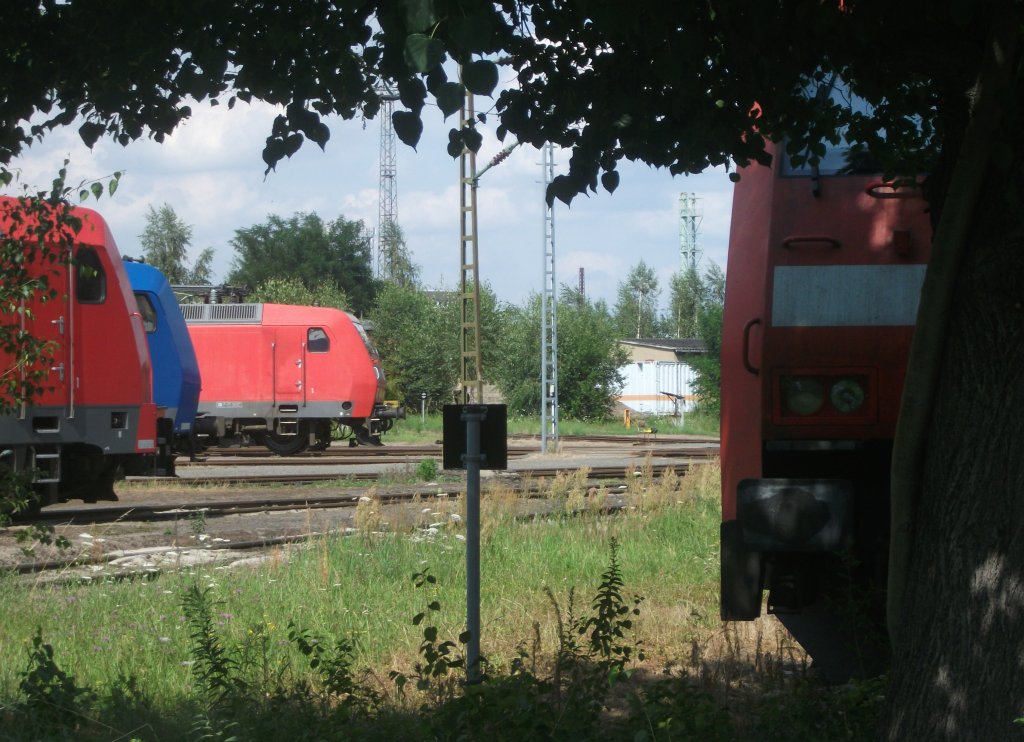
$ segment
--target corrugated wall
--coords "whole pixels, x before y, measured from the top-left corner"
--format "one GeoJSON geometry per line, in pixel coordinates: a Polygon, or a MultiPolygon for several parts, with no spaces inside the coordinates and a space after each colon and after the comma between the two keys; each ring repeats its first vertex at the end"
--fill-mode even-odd
{"type": "Polygon", "coordinates": [[[679,362],[647,361],[639,363],[631,363],[620,369],[625,381],[619,400],[623,405],[643,414],[663,416],[673,416],[680,411],[687,412],[694,409],[696,401],[693,385],[696,373],[689,365],[679,362]],[[682,398],[678,400],[661,392],[667,392],[682,398]]]}

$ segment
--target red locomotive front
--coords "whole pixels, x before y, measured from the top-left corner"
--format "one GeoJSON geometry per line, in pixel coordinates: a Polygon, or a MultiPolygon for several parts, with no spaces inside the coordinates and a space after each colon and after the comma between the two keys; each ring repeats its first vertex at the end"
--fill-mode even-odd
{"type": "Polygon", "coordinates": [[[35,378],[40,390],[0,419],[0,449],[5,465],[15,471],[32,472],[38,489],[44,490],[44,503],[73,496],[114,498],[112,483],[119,472],[151,467],[152,462],[136,465],[136,460],[157,452],[157,410],[152,398],[151,368],[142,321],[113,237],[101,216],[90,209],[72,208],[51,230],[41,245],[32,235],[39,222],[37,205],[6,197],[0,199],[0,231],[5,239],[17,240],[30,255],[29,272],[47,284],[2,321],[21,325],[32,336],[50,342],[47,356],[21,368],[13,355],[4,356],[4,366],[24,379],[35,378]]]}
{"type": "Polygon", "coordinates": [[[889,517],[889,472],[893,437],[919,295],[930,250],[931,230],[919,188],[884,185],[878,175],[863,174],[836,148],[815,168],[794,168],[777,147],[772,169],[755,166],[743,171],[734,193],[722,345],[722,618],[747,621],[761,614],[762,589],[768,589],[768,605],[811,651],[814,640],[801,638],[803,623],[819,631],[839,582],[852,580],[873,596],[884,593],[889,517]]]}

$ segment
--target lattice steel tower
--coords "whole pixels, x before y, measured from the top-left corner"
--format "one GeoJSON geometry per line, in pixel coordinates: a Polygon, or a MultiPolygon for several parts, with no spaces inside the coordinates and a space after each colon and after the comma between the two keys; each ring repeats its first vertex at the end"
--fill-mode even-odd
{"type": "Polygon", "coordinates": [[[699,199],[695,193],[681,193],[679,197],[680,262],[682,269],[696,268],[703,254],[699,242],[700,228],[703,216],[699,199]]]}
{"type": "Polygon", "coordinates": [[[558,423],[558,375],[557,352],[557,286],[555,268],[555,238],[553,205],[549,205],[547,198],[548,187],[553,180],[554,162],[554,144],[548,143],[542,148],[543,188],[543,285],[541,297],[541,359],[542,375],[541,398],[541,451],[547,452],[550,439],[556,448],[559,436],[558,423]]]}
{"type": "Polygon", "coordinates": [[[377,91],[381,101],[380,115],[381,119],[380,140],[379,207],[377,233],[376,278],[387,279],[392,275],[393,252],[396,247],[394,243],[397,214],[397,179],[396,138],[392,121],[394,102],[398,97],[390,87],[383,85],[377,91]]]}
{"type": "MultiPolygon", "coordinates": [[[[463,404],[481,404],[483,400],[483,387],[481,349],[477,214],[477,185],[476,156],[474,152],[464,147],[460,157],[460,211],[461,279],[460,283],[461,307],[461,400],[463,404]]],[[[473,94],[466,92],[460,116],[460,130],[474,122],[474,107],[473,94]]]]}

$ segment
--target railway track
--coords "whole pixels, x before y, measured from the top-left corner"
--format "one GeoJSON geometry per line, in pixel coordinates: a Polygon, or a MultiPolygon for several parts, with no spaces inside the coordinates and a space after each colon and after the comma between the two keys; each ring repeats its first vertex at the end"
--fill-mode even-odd
{"type": "MultiPolygon", "coordinates": [[[[156,482],[165,481],[188,486],[299,484],[340,480],[364,482],[374,482],[395,477],[395,473],[379,472],[319,472],[311,469],[307,460],[304,471],[282,474],[238,474],[216,475],[190,474],[186,477],[174,478],[138,478],[147,481],[156,482]]],[[[517,476],[523,478],[551,478],[557,475],[576,471],[581,468],[577,463],[571,465],[517,469],[504,472],[504,476],[517,476]]],[[[636,464],[625,465],[589,467],[590,478],[603,480],[625,478],[630,470],[637,470],[645,464],[639,460],[636,464]]],[[[711,458],[718,455],[718,450],[710,448],[677,453],[674,457],[696,460],[711,458]]],[[[688,466],[687,462],[650,464],[652,472],[659,475],[670,468],[682,473],[688,466]]],[[[221,466],[239,466],[238,462],[227,462],[221,466]]],[[[245,462],[244,467],[252,466],[253,462],[245,462]]]]}
{"type": "MultiPolygon", "coordinates": [[[[363,492],[342,495],[298,496],[141,505],[109,505],[86,508],[63,508],[32,517],[32,523],[48,522],[55,527],[94,527],[115,523],[123,525],[167,521],[186,521],[201,514],[204,524],[210,519],[258,513],[263,514],[354,508],[361,502],[373,499],[380,505],[401,505],[417,501],[427,504],[463,495],[461,489],[441,490],[434,486],[371,494],[363,492]]],[[[155,559],[188,558],[189,554],[216,552],[243,552],[302,542],[328,535],[344,535],[354,528],[333,528],[328,531],[305,530],[301,533],[282,533],[246,539],[208,539],[192,543],[175,543],[135,548],[116,548],[109,551],[85,550],[66,557],[20,562],[12,567],[13,571],[23,575],[45,572],[62,572],[90,565],[111,565],[120,569],[125,561],[135,566],[117,573],[120,578],[133,574],[152,573],[154,568],[145,565],[155,559]],[[141,559],[144,568],[137,568],[141,559]]],[[[555,509],[544,487],[537,482],[523,486],[519,493],[524,501],[541,501],[540,505],[531,506],[520,517],[530,518],[547,517],[555,509]]],[[[627,506],[625,494],[619,491],[608,493],[600,510],[606,514],[620,511],[627,506]]],[[[88,575],[79,575],[71,580],[89,579],[88,575]]]]}
{"type": "MultiPolygon", "coordinates": [[[[287,457],[278,456],[262,450],[231,448],[208,449],[195,461],[180,456],[176,462],[176,468],[251,466],[299,467],[350,464],[417,464],[425,457],[440,458],[443,454],[442,446],[435,444],[373,448],[367,447],[345,448],[332,448],[322,452],[309,452],[287,457]]],[[[647,442],[636,442],[635,437],[620,437],[633,441],[629,456],[648,452],[659,457],[681,458],[685,457],[702,458],[718,454],[718,439],[696,440],[663,440],[656,447],[647,442]]],[[[537,453],[537,449],[529,446],[509,446],[508,458],[513,460],[537,453]]],[[[589,443],[603,443],[621,448],[623,440],[606,436],[572,439],[589,443]]],[[[568,451],[563,440],[563,453],[568,451]]],[[[575,451],[575,446],[568,449],[575,451]]]]}
{"type": "MultiPolygon", "coordinates": [[[[382,459],[406,456],[442,456],[443,444],[439,441],[432,444],[395,444],[378,447],[368,446],[347,447],[336,445],[322,451],[308,451],[285,457],[277,456],[260,447],[213,447],[205,450],[199,455],[209,463],[212,458],[226,457],[244,459],[265,459],[279,461],[295,461],[306,462],[337,459],[352,463],[365,458],[369,464],[382,459]]],[[[559,439],[562,449],[575,449],[580,446],[607,444],[621,447],[624,443],[634,448],[651,447],[659,450],[659,456],[665,447],[703,444],[718,447],[718,437],[676,436],[656,437],[629,435],[593,435],[589,436],[563,436],[559,439]]],[[[509,458],[524,456],[538,451],[537,446],[513,444],[520,441],[539,441],[539,437],[532,434],[509,434],[509,458]]],[[[179,457],[177,466],[193,464],[183,457],[179,457]]]]}
{"type": "MultiPolygon", "coordinates": [[[[153,487],[121,490],[123,501],[83,506],[55,505],[30,519],[19,520],[19,525],[46,524],[77,539],[109,534],[111,543],[77,541],[78,553],[68,556],[45,552],[39,561],[18,563],[14,570],[27,574],[47,572],[45,579],[89,579],[89,569],[98,577],[122,576],[175,568],[169,559],[246,560],[237,553],[303,541],[318,535],[345,533],[358,521],[356,506],[369,498],[389,513],[417,514],[432,509],[450,512],[450,503],[465,492],[465,478],[443,477],[439,483],[401,483],[401,472],[387,471],[384,465],[408,463],[414,456],[442,456],[438,444],[370,449],[343,449],[326,454],[281,458],[264,452],[231,450],[216,453],[202,470],[197,462],[181,470],[182,477],[165,480],[175,488],[161,492],[160,479],[141,478],[153,487]],[[225,535],[199,543],[190,532],[198,522],[210,526],[210,534],[225,535]],[[378,470],[344,471],[348,464],[370,459],[378,470]],[[349,483],[350,489],[305,486],[330,481],[349,483]],[[233,491],[202,490],[203,486],[232,487],[233,491]],[[286,467],[283,471],[259,471],[273,464],[286,467]]],[[[659,476],[670,469],[683,476],[692,464],[718,455],[717,441],[687,439],[640,446],[634,436],[624,436],[631,445],[605,436],[563,443],[562,452],[571,447],[569,457],[542,457],[530,462],[517,455],[512,470],[485,474],[484,498],[490,495],[489,481],[517,494],[524,518],[550,510],[550,479],[588,468],[586,487],[604,487],[609,506],[620,507],[625,500],[626,482],[640,475],[659,476]],[[602,464],[614,455],[615,465],[602,464]],[[590,466],[589,455],[597,457],[590,466]]],[[[535,446],[511,444],[513,452],[536,453],[535,446]]]]}
{"type": "MultiPolygon", "coordinates": [[[[179,520],[197,512],[213,517],[262,512],[355,507],[363,498],[372,497],[382,504],[391,504],[413,500],[417,497],[424,500],[442,497],[457,497],[465,491],[462,482],[407,486],[383,492],[356,491],[343,494],[316,493],[271,497],[196,500],[192,498],[171,502],[124,505],[106,504],[77,507],[60,506],[47,509],[31,517],[17,518],[18,522],[47,523],[109,523],[128,519],[152,521],[179,520]]],[[[301,484],[342,478],[363,481],[376,481],[381,475],[369,473],[355,476],[330,474],[268,475],[164,480],[178,484],[227,484],[232,485],[301,484]]],[[[552,467],[518,471],[501,476],[501,485],[527,497],[541,496],[545,488],[545,481],[561,474],[577,471],[579,467],[565,468],[552,467]]],[[[590,467],[586,487],[595,487],[617,482],[624,486],[628,477],[643,475],[640,470],[632,466],[590,467]]],[[[652,476],[660,476],[670,469],[681,475],[687,471],[689,464],[665,464],[646,467],[652,476]]]]}

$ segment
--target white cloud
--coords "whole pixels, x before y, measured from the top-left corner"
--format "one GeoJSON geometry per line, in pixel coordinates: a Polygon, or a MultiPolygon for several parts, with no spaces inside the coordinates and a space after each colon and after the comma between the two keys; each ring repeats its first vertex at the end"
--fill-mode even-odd
{"type": "MultiPolygon", "coordinates": [[[[234,256],[228,244],[235,231],[264,221],[270,213],[287,217],[298,211],[314,211],[326,220],[342,215],[377,228],[380,137],[380,123],[328,121],[333,134],[324,152],[310,142],[265,178],[261,152],[275,112],[271,106],[239,104],[236,108],[195,106],[193,117],[162,145],[146,140],[124,146],[102,139],[91,152],[83,146],[74,129],[58,130],[15,162],[25,183],[48,184],[65,155],[71,154],[71,181],[101,177],[120,169],[125,174],[116,196],[89,204],[104,214],[123,252],[135,255],[149,206],[171,205],[182,220],[193,226],[193,253],[210,246],[216,250],[214,273],[222,280],[234,256]]],[[[556,201],[554,214],[558,282],[577,285],[579,268],[584,268],[588,295],[614,303],[618,282],[641,258],[657,272],[667,290],[667,276],[679,268],[678,196],[681,191],[696,192],[703,203],[702,240],[704,255],[724,268],[732,188],[723,171],[673,179],[667,173],[625,161],[620,163],[621,185],[613,196],[603,191],[576,199],[570,208],[556,201]]],[[[541,152],[523,145],[481,177],[477,193],[481,276],[506,300],[516,302],[541,287],[544,213],[541,152]]],[[[425,281],[455,286],[459,279],[459,164],[446,154],[447,130],[458,123],[427,110],[423,137],[416,152],[399,142],[396,146],[398,220],[425,281]]],[[[477,166],[481,170],[506,143],[497,142],[489,120],[477,166]]],[[[555,151],[556,174],[568,171],[568,152],[555,151]]]]}

